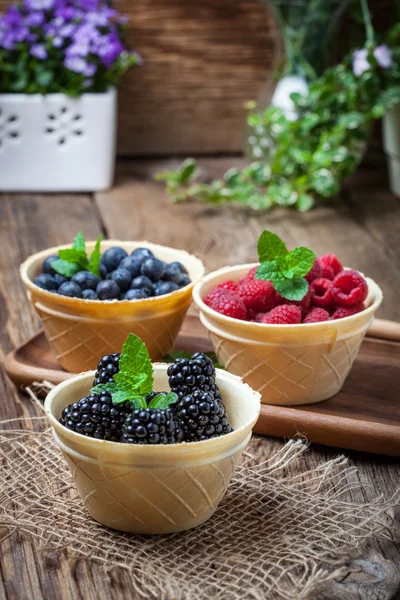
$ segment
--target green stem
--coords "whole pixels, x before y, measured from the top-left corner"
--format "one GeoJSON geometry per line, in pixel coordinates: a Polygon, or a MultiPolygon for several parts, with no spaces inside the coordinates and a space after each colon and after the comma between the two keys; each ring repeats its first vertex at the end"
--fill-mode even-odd
{"type": "Polygon", "coordinates": [[[374,29],[372,23],[371,16],[368,4],[368,0],[360,0],[363,16],[366,32],[367,45],[370,47],[375,47],[375,34],[374,29]]]}

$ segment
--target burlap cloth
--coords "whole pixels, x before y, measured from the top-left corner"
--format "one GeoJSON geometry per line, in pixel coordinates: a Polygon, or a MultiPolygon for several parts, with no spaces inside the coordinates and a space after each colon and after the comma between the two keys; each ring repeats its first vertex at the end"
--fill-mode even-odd
{"type": "Polygon", "coordinates": [[[226,495],[213,518],[199,528],[179,534],[151,537],[119,533],[102,527],[90,518],[77,493],[69,471],[54,443],[43,416],[39,416],[23,428],[23,422],[0,422],[0,523],[3,528],[3,538],[16,531],[33,536],[45,549],[66,549],[71,556],[103,562],[107,569],[129,571],[132,581],[132,597],[163,599],[270,600],[351,600],[355,599],[386,600],[396,597],[400,584],[400,573],[392,563],[384,560],[371,549],[378,542],[395,539],[396,521],[394,511],[399,504],[400,490],[390,498],[379,496],[372,502],[361,504],[348,501],[350,490],[359,488],[356,469],[342,456],[321,464],[311,470],[305,465],[306,442],[299,440],[289,442],[271,455],[268,439],[256,438],[252,440],[234,475],[226,495]]]}

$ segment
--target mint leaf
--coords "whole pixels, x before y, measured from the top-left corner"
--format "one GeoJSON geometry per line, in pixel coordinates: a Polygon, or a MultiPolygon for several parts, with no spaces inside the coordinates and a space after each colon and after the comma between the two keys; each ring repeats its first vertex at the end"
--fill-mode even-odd
{"type": "Polygon", "coordinates": [[[285,268],[283,271],[286,275],[286,270],[293,274],[291,276],[287,275],[288,277],[292,278],[293,276],[302,277],[306,276],[312,268],[317,254],[305,247],[298,247],[291,251],[285,258],[285,268]]]}
{"type": "Polygon", "coordinates": [[[279,256],[285,256],[288,252],[287,248],[283,241],[275,234],[265,229],[258,240],[258,254],[260,263],[268,261],[273,261],[279,256]]]}
{"type": "Polygon", "coordinates": [[[176,403],[178,400],[178,396],[175,392],[171,392],[167,394],[159,394],[152,399],[148,406],[149,408],[153,408],[164,409],[169,408],[170,405],[176,403]]]}
{"type": "Polygon", "coordinates": [[[259,279],[273,282],[277,280],[285,279],[285,277],[282,273],[279,265],[276,260],[272,260],[267,262],[263,262],[258,268],[256,272],[255,279],[259,279]]]}
{"type": "Polygon", "coordinates": [[[103,237],[101,234],[97,239],[94,249],[91,254],[88,268],[90,272],[91,272],[97,276],[100,276],[100,264],[101,254],[100,247],[103,237]]]}
{"type": "Polygon", "coordinates": [[[78,233],[73,240],[72,249],[85,253],[85,257],[86,255],[86,242],[84,236],[82,232],[78,232],[78,233]]]}
{"type": "Polygon", "coordinates": [[[119,363],[119,374],[113,377],[117,381],[124,382],[124,385],[130,384],[135,389],[139,381],[138,390],[140,394],[147,395],[153,390],[153,367],[146,347],[143,341],[134,334],[130,333],[122,348],[119,363]]]}
{"type": "Polygon", "coordinates": [[[81,270],[80,266],[78,264],[59,259],[52,261],[51,266],[56,272],[69,278],[71,277],[81,270]]]}
{"type": "Polygon", "coordinates": [[[274,287],[279,294],[283,297],[289,300],[298,301],[302,300],[307,293],[309,288],[308,282],[305,279],[296,277],[292,279],[274,280],[274,287]]]}
{"type": "Polygon", "coordinates": [[[59,258],[65,261],[72,262],[78,264],[82,269],[87,270],[89,263],[85,252],[81,250],[77,250],[72,248],[70,249],[65,249],[59,250],[58,254],[59,258]]]}
{"type": "Polygon", "coordinates": [[[113,380],[118,384],[119,388],[137,394],[142,394],[141,389],[142,385],[147,381],[149,375],[142,373],[134,377],[128,377],[123,373],[119,372],[113,376],[113,380]]]}
{"type": "Polygon", "coordinates": [[[134,409],[146,408],[146,402],[144,396],[136,394],[134,392],[122,389],[114,382],[103,384],[99,384],[91,389],[91,393],[98,394],[105,391],[110,393],[112,396],[112,402],[115,404],[119,404],[128,401],[132,403],[134,409]]]}

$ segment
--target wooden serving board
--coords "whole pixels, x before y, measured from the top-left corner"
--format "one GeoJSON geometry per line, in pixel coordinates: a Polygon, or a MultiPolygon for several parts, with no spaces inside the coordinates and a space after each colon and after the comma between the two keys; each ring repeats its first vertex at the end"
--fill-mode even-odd
{"type": "MultiPolygon", "coordinates": [[[[341,392],[335,396],[318,404],[290,407],[262,405],[260,418],[255,428],[256,433],[287,438],[303,433],[309,441],[330,446],[400,457],[400,327],[398,323],[376,320],[363,344],[350,374],[341,392]]],[[[43,331],[39,332],[5,358],[4,367],[10,378],[18,387],[24,387],[35,381],[48,381],[52,383],[59,383],[74,375],[59,368],[48,344],[43,331]]],[[[192,352],[200,350],[209,351],[213,349],[205,330],[196,316],[191,315],[186,318],[175,348],[192,352]]]]}

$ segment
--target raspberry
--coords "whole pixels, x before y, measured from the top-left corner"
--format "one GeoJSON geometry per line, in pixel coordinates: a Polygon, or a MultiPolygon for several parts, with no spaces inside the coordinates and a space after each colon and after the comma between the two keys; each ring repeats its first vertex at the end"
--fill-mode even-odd
{"type": "Polygon", "coordinates": [[[336,309],[331,318],[334,320],[344,318],[358,313],[364,310],[364,305],[362,304],[356,304],[358,305],[344,307],[340,307],[336,309]]]}
{"type": "Polygon", "coordinates": [[[227,280],[218,285],[217,287],[220,288],[227,290],[234,291],[232,292],[237,292],[239,287],[238,283],[232,280],[227,280]]]}
{"type": "Polygon", "coordinates": [[[337,258],[334,254],[330,253],[319,257],[319,261],[322,269],[328,267],[332,268],[334,275],[335,276],[344,269],[342,264],[337,258]]]}
{"type": "Polygon", "coordinates": [[[327,321],[331,318],[330,317],[329,313],[325,310],[323,308],[315,307],[309,312],[303,321],[303,323],[315,323],[320,322],[327,321]]]}
{"type": "Polygon", "coordinates": [[[257,271],[258,267],[259,266],[256,266],[251,269],[250,270],[244,277],[239,280],[239,284],[241,284],[247,281],[248,280],[254,280],[256,271],[257,271]]]}
{"type": "Polygon", "coordinates": [[[214,299],[218,299],[225,296],[227,290],[224,290],[224,288],[216,287],[205,297],[204,302],[206,305],[211,307],[212,303],[213,303],[214,299]]]}
{"type": "Polygon", "coordinates": [[[220,288],[221,289],[214,290],[206,297],[205,302],[211,308],[217,312],[226,316],[242,320],[246,320],[247,316],[247,310],[241,298],[234,292],[220,288]],[[211,301],[210,296],[212,296],[211,301]]]}
{"type": "Polygon", "coordinates": [[[323,278],[327,279],[331,281],[335,278],[335,274],[332,267],[331,267],[327,265],[321,267],[321,278],[323,278]]]}
{"type": "Polygon", "coordinates": [[[282,305],[282,304],[298,306],[301,310],[304,316],[309,310],[311,302],[311,295],[309,290],[302,300],[298,301],[294,301],[288,300],[284,298],[277,293],[276,295],[277,305],[282,305]]]}
{"type": "Polygon", "coordinates": [[[313,266],[309,273],[306,275],[305,279],[310,283],[316,279],[320,278],[321,276],[321,266],[318,258],[315,258],[313,266]]]}
{"type": "Polygon", "coordinates": [[[337,304],[341,306],[353,306],[362,303],[368,295],[368,286],[363,276],[356,271],[348,269],[341,272],[335,278],[332,285],[332,295],[337,304]]]}
{"type": "Polygon", "coordinates": [[[254,267],[247,273],[246,278],[247,279],[254,279],[255,277],[256,272],[259,267],[258,268],[258,265],[254,267]]]}
{"type": "Polygon", "coordinates": [[[271,282],[262,280],[248,279],[240,284],[238,292],[247,310],[255,311],[256,313],[267,312],[275,306],[276,293],[271,282]]]}
{"type": "Polygon", "coordinates": [[[311,300],[312,304],[319,307],[329,308],[333,304],[332,289],[332,283],[329,279],[319,278],[312,282],[310,286],[311,300]]]}
{"type": "Polygon", "coordinates": [[[261,314],[257,315],[257,322],[268,324],[296,324],[301,323],[301,311],[299,307],[292,305],[285,304],[276,307],[268,313],[261,314]]]}

